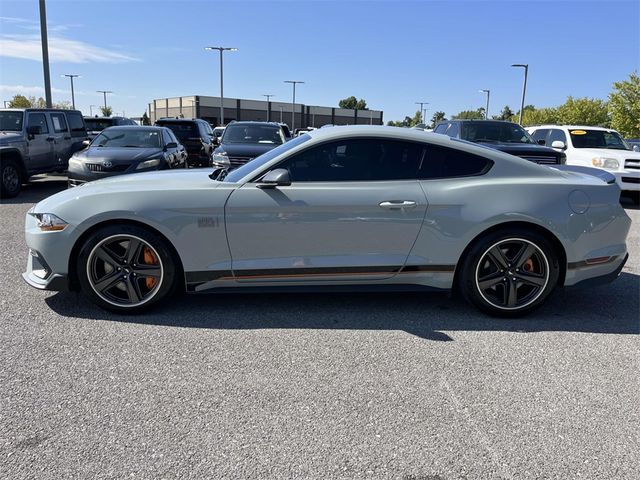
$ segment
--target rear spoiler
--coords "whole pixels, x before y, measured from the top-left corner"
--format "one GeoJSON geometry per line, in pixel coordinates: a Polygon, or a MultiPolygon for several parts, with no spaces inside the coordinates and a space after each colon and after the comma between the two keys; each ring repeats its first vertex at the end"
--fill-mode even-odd
{"type": "Polygon", "coordinates": [[[596,177],[608,184],[612,184],[616,182],[615,176],[607,171],[597,168],[586,167],[582,166],[566,165],[554,165],[549,167],[562,171],[567,171],[580,173],[596,177]]]}

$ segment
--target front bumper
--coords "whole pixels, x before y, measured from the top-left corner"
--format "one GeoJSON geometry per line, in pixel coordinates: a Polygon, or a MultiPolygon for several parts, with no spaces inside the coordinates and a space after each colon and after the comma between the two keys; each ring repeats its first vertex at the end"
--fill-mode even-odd
{"type": "Polygon", "coordinates": [[[626,170],[619,172],[610,172],[615,175],[617,183],[621,190],[626,191],[640,191],[640,170],[626,170]]]}
{"type": "Polygon", "coordinates": [[[27,266],[26,270],[22,275],[23,279],[31,286],[37,289],[43,290],[64,291],[69,289],[68,279],[66,275],[53,272],[41,254],[35,250],[30,249],[27,261],[27,266]]]}

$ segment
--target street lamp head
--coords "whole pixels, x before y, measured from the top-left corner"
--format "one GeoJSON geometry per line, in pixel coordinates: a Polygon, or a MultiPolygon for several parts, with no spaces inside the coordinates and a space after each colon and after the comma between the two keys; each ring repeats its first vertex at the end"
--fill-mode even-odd
{"type": "Polygon", "coordinates": [[[479,92],[484,93],[488,93],[491,91],[487,89],[480,89],[479,92]]]}
{"type": "Polygon", "coordinates": [[[63,74],[59,76],[62,78],[66,77],[73,78],[83,78],[79,75],[75,74],[63,74]]]}
{"type": "Polygon", "coordinates": [[[205,50],[216,50],[221,52],[224,51],[236,51],[239,49],[232,47],[219,47],[212,46],[208,47],[205,47],[205,50]]]}
{"type": "Polygon", "coordinates": [[[528,64],[513,64],[510,66],[515,67],[519,67],[528,68],[528,64]]]}
{"type": "Polygon", "coordinates": [[[303,84],[306,82],[302,81],[297,81],[287,80],[283,82],[286,83],[299,84],[303,84]]]}

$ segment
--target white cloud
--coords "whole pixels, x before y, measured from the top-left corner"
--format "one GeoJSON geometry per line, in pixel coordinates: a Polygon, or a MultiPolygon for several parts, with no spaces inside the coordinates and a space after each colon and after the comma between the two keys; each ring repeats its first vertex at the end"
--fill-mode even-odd
{"type": "MultiPolygon", "coordinates": [[[[128,55],[86,43],[81,41],[68,39],[59,36],[49,37],[49,56],[51,62],[90,63],[88,62],[118,63],[138,60],[128,55]]],[[[41,41],[39,36],[27,35],[0,35],[0,56],[18,58],[38,61],[42,61],[41,41]]]]}
{"type": "MultiPolygon", "coordinates": [[[[5,95],[14,95],[18,94],[26,96],[44,96],[44,88],[40,86],[11,85],[0,85],[0,94],[5,95]]],[[[70,91],[65,90],[56,88],[52,88],[52,93],[59,94],[66,94],[70,95],[70,91]]],[[[79,92],[75,92],[76,94],[79,92]]]]}

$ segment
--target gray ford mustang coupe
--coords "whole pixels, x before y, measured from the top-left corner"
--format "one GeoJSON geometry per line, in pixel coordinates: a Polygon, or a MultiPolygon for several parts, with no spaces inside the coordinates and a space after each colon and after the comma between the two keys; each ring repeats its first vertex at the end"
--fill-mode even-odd
{"type": "Polygon", "coordinates": [[[591,285],[616,279],[628,257],[625,242],[631,222],[619,203],[620,189],[606,172],[577,167],[539,165],[495,150],[440,135],[392,127],[354,126],[316,129],[270,151],[232,172],[168,171],[135,174],[97,181],[52,196],[35,205],[26,216],[26,239],[30,252],[24,279],[37,289],[80,289],[97,305],[116,312],[139,312],[169,297],[178,287],[193,293],[257,288],[262,290],[281,289],[458,289],[468,301],[486,313],[501,316],[520,316],[539,306],[557,286],[591,285]]]}

